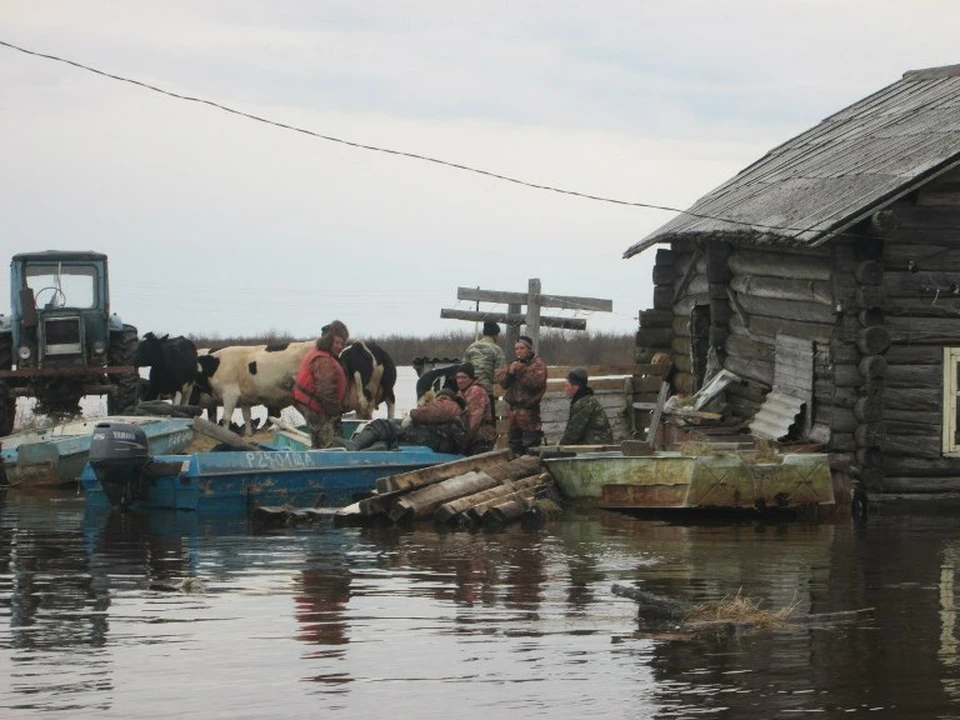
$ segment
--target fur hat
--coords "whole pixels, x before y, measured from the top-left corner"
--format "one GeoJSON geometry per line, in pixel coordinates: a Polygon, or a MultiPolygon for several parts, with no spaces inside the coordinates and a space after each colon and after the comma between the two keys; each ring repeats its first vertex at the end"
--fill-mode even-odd
{"type": "Polygon", "coordinates": [[[440,389],[437,393],[437,397],[447,397],[452,399],[456,399],[457,395],[451,388],[445,388],[440,389]]]}
{"type": "Polygon", "coordinates": [[[349,332],[345,324],[339,320],[335,320],[321,328],[321,335],[316,342],[316,347],[321,350],[331,351],[335,337],[340,337],[346,345],[349,339],[349,332]]]}
{"type": "Polygon", "coordinates": [[[472,379],[476,379],[476,375],[474,365],[469,362],[461,364],[457,368],[457,374],[464,373],[472,379]]]}
{"type": "Polygon", "coordinates": [[[530,350],[534,350],[533,340],[528,336],[522,335],[517,338],[517,342],[526,345],[530,350]]]}
{"type": "Polygon", "coordinates": [[[482,334],[485,336],[498,336],[501,331],[500,326],[496,322],[488,320],[484,322],[482,334]]]}
{"type": "Polygon", "coordinates": [[[571,384],[575,384],[582,387],[586,387],[588,380],[588,371],[583,367],[574,367],[567,373],[567,379],[571,384]]]}
{"type": "Polygon", "coordinates": [[[322,327],[322,335],[333,335],[341,337],[345,342],[349,337],[349,332],[345,324],[337,319],[322,327]]]}

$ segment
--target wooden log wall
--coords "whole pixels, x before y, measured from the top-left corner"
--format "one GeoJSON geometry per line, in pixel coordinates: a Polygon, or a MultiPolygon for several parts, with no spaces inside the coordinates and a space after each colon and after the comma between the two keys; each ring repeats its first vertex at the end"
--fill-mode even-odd
{"type": "Polygon", "coordinates": [[[829,438],[833,414],[833,385],[830,372],[829,346],[836,320],[831,283],[832,261],[828,250],[776,251],[765,248],[737,245],[726,259],[730,279],[725,288],[731,313],[727,325],[729,332],[723,345],[723,366],[743,378],[745,383],[730,385],[727,390],[727,407],[740,418],[749,419],[756,414],[774,383],[776,367],[776,339],[779,332],[815,343],[813,407],[806,412],[813,412],[811,435],[829,438]]]}
{"type": "MultiPolygon", "coordinates": [[[[883,353],[885,364],[884,374],[881,397],[882,421],[864,423],[867,429],[860,432],[864,442],[882,444],[882,453],[869,454],[858,444],[858,460],[879,462],[881,471],[864,463],[868,479],[876,483],[875,490],[905,493],[960,492],[960,458],[944,457],[942,444],[944,391],[943,382],[943,348],[960,345],[960,245],[956,228],[960,227],[960,208],[956,192],[943,194],[934,185],[918,194],[916,202],[902,200],[892,207],[894,221],[882,239],[882,251],[876,253],[875,268],[866,268],[860,278],[880,274],[882,279],[872,303],[882,316],[890,348],[883,353]],[[945,196],[953,200],[939,205],[945,196]]],[[[883,336],[871,337],[859,336],[858,348],[876,349],[884,340],[883,336]]]]}
{"type": "Polygon", "coordinates": [[[636,363],[649,363],[656,352],[671,352],[672,335],[674,284],[683,272],[678,263],[678,253],[673,250],[658,249],[653,273],[654,285],[654,308],[639,313],[639,327],[636,338],[636,363]]]}
{"type": "Polygon", "coordinates": [[[833,448],[852,453],[851,473],[870,491],[882,491],[884,484],[886,455],[888,444],[882,421],[884,396],[888,386],[888,362],[885,355],[890,347],[890,336],[882,306],[884,275],[882,266],[878,261],[883,252],[884,240],[867,228],[848,241],[835,243],[833,247],[834,269],[833,291],[838,319],[833,340],[834,352],[833,375],[835,394],[832,428],[836,438],[833,448]]]}

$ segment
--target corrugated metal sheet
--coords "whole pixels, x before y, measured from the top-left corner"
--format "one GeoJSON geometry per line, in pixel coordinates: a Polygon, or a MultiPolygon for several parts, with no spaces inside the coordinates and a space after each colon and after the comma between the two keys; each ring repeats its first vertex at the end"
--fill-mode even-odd
{"type": "Polygon", "coordinates": [[[696,202],[686,214],[682,214],[629,248],[623,255],[628,258],[657,243],[665,243],[682,236],[696,235],[707,239],[732,233],[756,242],[783,245],[817,245],[903,195],[960,164],[960,65],[907,72],[899,81],[829,117],[816,126],[781,145],[696,202]]]}
{"type": "Polygon", "coordinates": [[[804,400],[774,390],[767,394],[763,404],[749,425],[752,434],[756,437],[774,440],[779,440],[787,435],[790,427],[796,420],[804,404],[804,400]]]}

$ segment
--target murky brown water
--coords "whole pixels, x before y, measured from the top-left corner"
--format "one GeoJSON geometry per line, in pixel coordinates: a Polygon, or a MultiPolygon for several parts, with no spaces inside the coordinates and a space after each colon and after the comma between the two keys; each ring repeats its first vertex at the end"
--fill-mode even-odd
{"type": "Polygon", "coordinates": [[[182,714],[200,718],[318,717],[335,710],[350,718],[475,718],[548,716],[552,718],[745,718],[814,717],[928,718],[960,716],[960,681],[955,574],[960,558],[960,524],[951,517],[870,517],[867,523],[670,524],[599,511],[568,515],[541,531],[479,534],[315,526],[260,533],[243,521],[180,515],[85,515],[81,499],[49,500],[9,496],[0,509],[0,716],[166,718],[182,714]],[[803,614],[876,607],[875,619],[857,623],[792,627],[771,632],[714,632],[693,636],[639,632],[635,603],[611,594],[611,584],[638,582],[647,590],[694,602],[743,594],[771,608],[793,605],[803,614]]]}

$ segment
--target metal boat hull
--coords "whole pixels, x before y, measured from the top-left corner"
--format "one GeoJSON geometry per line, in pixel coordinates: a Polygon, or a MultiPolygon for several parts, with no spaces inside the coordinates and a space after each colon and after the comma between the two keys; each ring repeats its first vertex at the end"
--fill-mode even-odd
{"type": "Polygon", "coordinates": [[[647,456],[624,456],[620,451],[583,453],[568,457],[544,458],[544,462],[563,493],[569,498],[586,501],[604,507],[630,509],[657,508],[786,508],[834,504],[833,484],[827,455],[810,453],[782,455],[769,462],[757,462],[734,455],[685,456],[678,453],[663,452],[647,456]]]}
{"type": "MultiPolygon", "coordinates": [[[[460,455],[440,454],[423,447],[406,447],[393,451],[285,450],[208,452],[185,455],[154,456],[133,496],[128,509],[171,509],[176,510],[246,512],[265,505],[288,505],[294,507],[343,507],[372,492],[379,478],[459,459],[460,455]]],[[[103,507],[112,504],[93,468],[88,465],[80,477],[88,505],[103,507]]]]}
{"type": "Polygon", "coordinates": [[[2,455],[8,482],[12,488],[28,492],[55,491],[61,489],[74,489],[87,461],[94,427],[99,423],[106,421],[116,421],[136,424],[146,431],[150,451],[155,454],[176,453],[185,449],[195,436],[191,419],[141,416],[125,417],[104,417],[61,424],[41,432],[26,432],[2,438],[2,455]]]}

